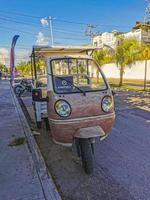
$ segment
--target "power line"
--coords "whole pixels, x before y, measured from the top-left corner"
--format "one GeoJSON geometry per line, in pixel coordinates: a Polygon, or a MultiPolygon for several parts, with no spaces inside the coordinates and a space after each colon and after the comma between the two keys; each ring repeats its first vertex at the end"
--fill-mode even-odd
{"type": "Polygon", "coordinates": [[[71,40],[78,40],[87,41],[87,39],[81,38],[68,37],[61,37],[58,39],[71,40]]]}
{"type": "Polygon", "coordinates": [[[7,30],[15,31],[25,33],[23,34],[27,34],[31,35],[38,34],[36,33],[30,32],[17,29],[7,27],[1,26],[0,27],[1,31],[2,29],[7,30]]]}
{"type": "MultiPolygon", "coordinates": [[[[39,33],[34,33],[20,30],[18,29],[14,29],[7,27],[0,26],[0,29],[4,30],[2,29],[4,29],[8,30],[21,32],[27,34],[29,34],[33,36],[35,36],[39,33]]],[[[66,39],[79,40],[87,40],[87,39],[79,37],[59,37],[59,39],[66,39]]],[[[44,35],[44,37],[49,37],[46,35],[44,35]]],[[[57,36],[56,38],[58,38],[57,36]]]]}
{"type": "Polygon", "coordinates": [[[57,29],[57,28],[54,28],[54,31],[56,31],[56,32],[60,32],[60,33],[68,33],[68,34],[75,35],[75,36],[86,36],[84,35],[84,32],[73,32],[73,31],[68,31],[63,29],[57,29]],[[83,33],[81,34],[81,33],[83,33]],[[82,35],[83,34],[83,35],[82,35]]]}
{"type": "Polygon", "coordinates": [[[8,14],[14,14],[15,15],[28,17],[37,19],[41,19],[43,17],[37,16],[35,16],[27,14],[22,13],[18,12],[20,13],[16,12],[14,12],[8,11],[10,12],[6,11],[0,10],[0,12],[8,14]]]}
{"type": "MultiPolygon", "coordinates": [[[[38,19],[40,20],[42,17],[40,16],[35,16],[27,14],[15,12],[5,11],[0,10],[0,12],[10,14],[12,15],[13,14],[15,15],[28,17],[38,19]]],[[[71,21],[70,20],[58,19],[57,19],[58,18],[54,19],[58,22],[62,22],[72,24],[82,25],[86,25],[86,26],[90,23],[86,22],[88,23],[83,22],[71,21]]],[[[97,23],[97,26],[113,27],[115,27],[128,28],[132,27],[128,25],[129,26],[124,25],[126,26],[122,25],[118,25],[108,24],[97,23]]]]}
{"type": "Polygon", "coordinates": [[[7,22],[5,21],[12,22],[25,25],[31,25],[22,21],[13,20],[9,18],[1,17],[0,16],[0,20],[4,21],[7,22]]]}
{"type": "Polygon", "coordinates": [[[22,19],[22,16],[16,17],[18,16],[15,17],[11,15],[6,15],[8,14],[4,15],[6,14],[0,14],[0,16],[9,20],[17,20],[18,21],[18,17],[20,21],[18,22],[23,22],[31,25],[38,25],[39,24],[40,25],[39,19],[38,21],[36,20],[37,21],[32,20],[31,22],[31,19],[27,19],[23,17],[22,19]]]}
{"type": "MultiPolygon", "coordinates": [[[[69,33],[77,34],[77,35],[80,35],[85,33],[85,29],[83,31],[80,31],[81,30],[77,31],[77,29],[76,30],[73,30],[73,29],[66,29],[66,28],[65,29],[60,27],[60,26],[59,29],[56,28],[58,30],[64,31],[69,33]]],[[[55,27],[55,26],[54,26],[55,27]]],[[[55,28],[54,29],[55,29],[55,28]]]]}
{"type": "MultiPolygon", "coordinates": [[[[97,27],[101,26],[110,27],[117,27],[126,28],[130,28],[130,26],[119,25],[107,24],[96,23],[97,25],[96,24],[97,27]]],[[[85,23],[81,22],[70,21],[64,20],[56,19],[56,21],[61,22],[73,24],[83,25],[87,25],[85,26],[89,25],[89,23],[85,23]]]]}
{"type": "Polygon", "coordinates": [[[73,24],[83,25],[87,25],[89,23],[84,23],[80,22],[70,21],[67,20],[55,19],[59,22],[61,22],[73,24]]]}
{"type": "MultiPolygon", "coordinates": [[[[21,21],[15,20],[12,18],[0,17],[0,20],[5,21],[11,22],[23,25],[28,25],[33,27],[31,28],[35,28],[33,26],[33,23],[29,22],[31,23],[27,23],[26,21],[21,21]]],[[[77,31],[73,31],[75,30],[71,31],[68,32],[69,34],[72,33],[76,32],[77,33],[84,33],[80,31],[81,32],[77,31]]],[[[45,27],[43,28],[47,28],[47,29],[49,28],[45,27]]],[[[67,34],[67,30],[66,32],[67,34]]],[[[35,24],[34,23],[34,25],[35,25],[35,24]]],[[[55,28],[55,30],[56,30],[56,29],[55,28]]],[[[63,30],[62,29],[62,31],[63,31],[63,30]]]]}
{"type": "MultiPolygon", "coordinates": [[[[0,17],[0,21],[8,22],[12,22],[20,25],[24,25],[29,26],[33,28],[38,28],[38,23],[36,22],[30,21],[30,22],[25,19],[21,19],[19,20],[12,17],[12,15],[27,17],[38,20],[41,21],[39,20],[43,17],[29,15],[22,13],[11,12],[3,11],[0,10],[0,12],[5,14],[8,15],[9,15],[10,13],[11,17],[2,16],[0,17]]],[[[54,26],[54,32],[58,34],[61,33],[66,35],[65,37],[60,36],[59,39],[57,35],[56,40],[60,39],[76,41],[79,40],[84,41],[88,41],[89,38],[84,38],[84,31],[83,32],[79,30],[80,31],[72,30],[65,30],[62,28],[58,28],[54,26]],[[70,36],[68,38],[67,35],[68,35],[70,36]],[[71,36],[73,36],[75,37],[70,37],[71,36]],[[82,33],[83,35],[81,35],[82,33]]],[[[72,21],[60,19],[55,19],[56,22],[61,23],[61,27],[63,23],[67,23],[73,25],[78,25],[83,26],[86,28],[85,26],[87,26],[87,29],[85,33],[85,36],[90,37],[92,37],[94,34],[93,29],[98,27],[122,27],[127,28],[127,26],[114,25],[108,24],[97,24],[97,26],[96,27],[93,25],[87,23],[72,21]]],[[[21,29],[17,29],[6,27],[0,26],[0,29],[4,29],[8,30],[15,31],[26,34],[33,35],[31,36],[36,36],[38,33],[28,32],[30,31],[25,31],[21,29]]],[[[53,45],[53,39],[52,22],[52,18],[51,20],[48,16],[49,22],[49,27],[50,25],[52,43],[53,45]]],[[[48,27],[45,27],[46,31],[48,30],[48,27]]],[[[45,38],[48,36],[44,35],[45,38]]],[[[39,33],[41,30],[38,30],[39,33]]],[[[46,17],[45,19],[47,19],[46,17]]]]}

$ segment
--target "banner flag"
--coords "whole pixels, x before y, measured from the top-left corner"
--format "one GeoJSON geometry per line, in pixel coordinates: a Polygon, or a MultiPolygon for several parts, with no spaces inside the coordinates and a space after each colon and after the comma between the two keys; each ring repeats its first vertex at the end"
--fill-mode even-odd
{"type": "Polygon", "coordinates": [[[10,53],[10,82],[13,83],[14,82],[15,74],[15,66],[14,55],[14,51],[16,43],[19,37],[19,35],[15,35],[12,40],[11,48],[10,53]]]}

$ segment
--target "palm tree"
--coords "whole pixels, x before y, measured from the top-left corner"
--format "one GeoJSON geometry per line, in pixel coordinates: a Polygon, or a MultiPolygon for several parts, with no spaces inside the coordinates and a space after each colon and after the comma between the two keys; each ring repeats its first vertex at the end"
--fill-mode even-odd
{"type": "Polygon", "coordinates": [[[0,70],[2,71],[4,69],[5,65],[1,63],[0,64],[0,70]]]}
{"type": "Polygon", "coordinates": [[[93,54],[95,60],[96,60],[100,67],[105,64],[108,63],[108,50],[105,50],[101,48],[101,49],[98,50],[94,52],[94,56],[93,54]]]}
{"type": "Polygon", "coordinates": [[[132,65],[137,59],[140,52],[140,43],[135,39],[137,38],[130,38],[126,39],[123,37],[119,37],[118,40],[118,44],[115,50],[115,60],[119,67],[120,73],[120,77],[119,86],[122,86],[123,82],[123,76],[125,69],[126,66],[132,66],[132,65]]]}
{"type": "Polygon", "coordinates": [[[31,64],[28,60],[28,62],[24,61],[19,62],[16,66],[16,70],[19,71],[24,75],[29,75],[31,71],[31,64]]]}
{"type": "MultiPolygon", "coordinates": [[[[95,51],[93,56],[95,60],[96,60],[100,67],[101,67],[105,64],[109,62],[109,57],[110,59],[108,50],[104,49],[100,48],[102,49],[100,49],[96,51],[95,51]]],[[[99,81],[99,71],[98,68],[96,74],[97,72],[97,84],[99,81]]]]}

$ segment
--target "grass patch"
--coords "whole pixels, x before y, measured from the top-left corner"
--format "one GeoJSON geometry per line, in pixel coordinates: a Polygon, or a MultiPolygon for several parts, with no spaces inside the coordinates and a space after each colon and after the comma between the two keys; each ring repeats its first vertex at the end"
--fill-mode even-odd
{"type": "Polygon", "coordinates": [[[14,139],[9,143],[9,146],[18,146],[24,144],[26,141],[25,137],[18,137],[14,139]]]}

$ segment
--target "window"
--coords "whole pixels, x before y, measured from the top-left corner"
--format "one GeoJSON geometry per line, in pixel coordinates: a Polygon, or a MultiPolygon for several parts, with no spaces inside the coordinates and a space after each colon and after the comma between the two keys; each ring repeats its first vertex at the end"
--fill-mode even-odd
{"type": "Polygon", "coordinates": [[[70,93],[81,92],[81,90],[85,92],[92,91],[100,90],[104,90],[108,88],[103,77],[97,65],[93,60],[87,59],[82,59],[66,58],[64,59],[56,59],[51,61],[52,72],[53,76],[53,82],[56,93],[70,93]]]}
{"type": "Polygon", "coordinates": [[[96,46],[97,48],[98,44],[97,41],[95,42],[94,40],[94,46],[96,46]]]}
{"type": "Polygon", "coordinates": [[[36,87],[46,87],[47,85],[47,77],[46,68],[46,64],[44,60],[37,60],[36,64],[37,74],[36,87]]]}

